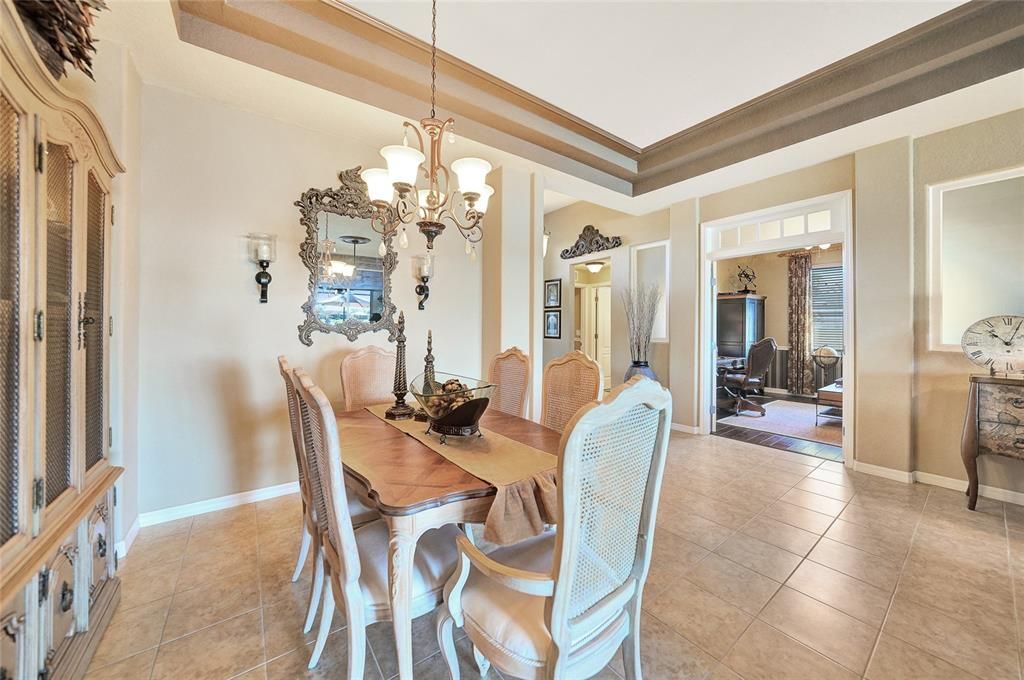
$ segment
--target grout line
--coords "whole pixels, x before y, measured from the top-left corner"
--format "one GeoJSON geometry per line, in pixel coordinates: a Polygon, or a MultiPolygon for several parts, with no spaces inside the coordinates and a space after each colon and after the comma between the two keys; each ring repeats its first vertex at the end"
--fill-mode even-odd
{"type": "Polygon", "coordinates": [[[1019,597],[1017,591],[1012,545],[1010,539],[1010,530],[1006,503],[1003,503],[1003,520],[1004,532],[1006,536],[1008,568],[1009,573],[1012,604],[1017,635],[1018,677],[1024,679],[1024,631],[1022,631],[1022,623],[1018,614],[1018,601],[1019,597]]]}

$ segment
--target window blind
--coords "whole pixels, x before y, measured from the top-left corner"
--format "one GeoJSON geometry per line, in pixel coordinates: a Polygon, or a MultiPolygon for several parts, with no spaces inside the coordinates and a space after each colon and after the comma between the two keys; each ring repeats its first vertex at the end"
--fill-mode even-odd
{"type": "Polygon", "coordinates": [[[839,351],[843,351],[843,271],[841,265],[811,268],[811,295],[812,349],[827,345],[839,351]]]}

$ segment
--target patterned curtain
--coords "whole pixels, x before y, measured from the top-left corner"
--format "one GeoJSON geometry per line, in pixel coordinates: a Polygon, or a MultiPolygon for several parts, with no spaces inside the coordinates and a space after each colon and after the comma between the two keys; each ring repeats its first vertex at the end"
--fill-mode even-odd
{"type": "Polygon", "coordinates": [[[810,294],[811,258],[809,251],[789,255],[789,299],[788,314],[790,347],[787,376],[787,390],[795,394],[815,394],[814,386],[813,363],[811,357],[811,317],[810,294]]]}

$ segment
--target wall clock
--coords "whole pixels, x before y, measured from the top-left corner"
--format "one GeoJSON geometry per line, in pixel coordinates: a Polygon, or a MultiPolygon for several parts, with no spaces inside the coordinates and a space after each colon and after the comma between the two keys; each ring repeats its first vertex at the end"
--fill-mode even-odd
{"type": "Polygon", "coordinates": [[[961,346],[967,358],[977,365],[988,369],[992,373],[1024,373],[1024,316],[1016,315],[1000,315],[979,320],[966,329],[962,337],[961,346]]]}

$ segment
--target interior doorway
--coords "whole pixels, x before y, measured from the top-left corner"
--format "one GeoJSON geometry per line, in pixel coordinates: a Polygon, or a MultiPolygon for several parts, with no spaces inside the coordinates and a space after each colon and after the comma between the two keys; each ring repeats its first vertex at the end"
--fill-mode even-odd
{"type": "Polygon", "coordinates": [[[610,385],[612,344],[611,335],[611,265],[609,259],[601,259],[573,266],[574,295],[575,299],[574,337],[574,348],[583,352],[595,360],[600,365],[606,385],[610,385]]]}
{"type": "Polygon", "coordinates": [[[702,287],[701,369],[701,431],[757,444],[853,464],[853,383],[843,378],[853,374],[853,299],[850,206],[849,192],[837,194],[702,224],[704,279],[702,287]]]}

